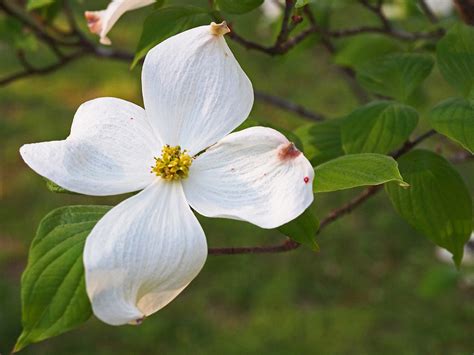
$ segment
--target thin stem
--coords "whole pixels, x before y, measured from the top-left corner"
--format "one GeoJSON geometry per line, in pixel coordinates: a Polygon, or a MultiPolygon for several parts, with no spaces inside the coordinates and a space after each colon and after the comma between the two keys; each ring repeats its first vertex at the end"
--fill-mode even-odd
{"type": "Polygon", "coordinates": [[[307,109],[301,105],[297,104],[277,96],[272,95],[259,91],[255,91],[254,95],[257,100],[270,104],[273,106],[280,108],[284,110],[292,112],[304,118],[315,121],[322,121],[325,119],[323,115],[318,113],[313,112],[307,109]]]}
{"type": "Polygon", "coordinates": [[[292,240],[287,238],[285,241],[279,244],[266,246],[240,247],[233,247],[213,248],[209,248],[208,253],[215,256],[224,255],[249,254],[255,254],[276,253],[285,252],[293,250],[299,247],[300,244],[292,240]]]}
{"type": "MultiPolygon", "coordinates": [[[[419,4],[425,15],[431,23],[435,24],[438,23],[438,20],[436,16],[431,10],[427,4],[425,0],[418,0],[419,4]]],[[[448,0],[450,1],[452,0],[448,0]]]]}

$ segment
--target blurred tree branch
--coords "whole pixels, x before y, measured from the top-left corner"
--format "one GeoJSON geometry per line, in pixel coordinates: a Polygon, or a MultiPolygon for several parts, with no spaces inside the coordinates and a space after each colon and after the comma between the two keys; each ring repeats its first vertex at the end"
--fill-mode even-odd
{"type": "Polygon", "coordinates": [[[453,0],[460,15],[464,22],[469,25],[474,26],[474,0],[453,0]]]}

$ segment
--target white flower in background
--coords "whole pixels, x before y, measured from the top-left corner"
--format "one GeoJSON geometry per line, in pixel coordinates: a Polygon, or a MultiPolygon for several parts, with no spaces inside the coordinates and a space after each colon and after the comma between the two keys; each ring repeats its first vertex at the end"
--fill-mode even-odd
{"type": "Polygon", "coordinates": [[[124,13],[131,10],[150,5],[156,1],[154,0],[112,0],[105,10],[97,11],[86,11],[85,16],[89,29],[91,32],[100,36],[100,43],[107,45],[111,45],[111,40],[106,36],[113,26],[124,13]]]}
{"type": "Polygon", "coordinates": [[[428,6],[435,15],[443,17],[449,16],[453,11],[454,7],[453,2],[453,0],[425,0],[426,5],[428,6]]]}
{"type": "MultiPolygon", "coordinates": [[[[390,3],[386,3],[382,5],[382,11],[388,18],[393,19],[403,19],[407,17],[409,9],[409,5],[406,0],[395,0],[390,3]]],[[[429,9],[437,16],[444,17],[449,16],[452,12],[454,8],[453,1],[451,0],[424,0],[429,9]]]]}
{"type": "MultiPolygon", "coordinates": [[[[462,265],[466,266],[470,265],[474,265],[474,231],[469,240],[464,247],[464,254],[462,262],[462,265]]],[[[444,248],[436,247],[436,255],[439,260],[448,263],[453,263],[452,254],[444,248]]]]}
{"type": "Polygon", "coordinates": [[[135,324],[168,304],[191,282],[201,269],[207,257],[207,245],[204,233],[190,206],[203,216],[228,218],[247,221],[263,228],[274,228],[293,220],[313,202],[312,183],[314,176],[311,164],[282,134],[270,128],[256,127],[229,134],[246,119],[253,105],[253,91],[251,83],[232,54],[222,35],[229,31],[225,24],[213,24],[186,31],[168,39],[151,50],[146,57],[142,73],[143,94],[145,110],[134,104],[115,98],[99,98],[81,105],[74,118],[70,134],[66,140],[24,145],[20,150],[23,159],[37,173],[74,192],[99,196],[120,194],[143,190],[112,208],[94,227],[87,239],[84,252],[86,286],[95,316],[112,325],[135,324]]]}
{"type": "Polygon", "coordinates": [[[269,20],[269,22],[273,22],[277,20],[281,15],[283,11],[285,1],[283,0],[264,0],[263,4],[261,5],[261,9],[263,14],[265,18],[269,20]]]}

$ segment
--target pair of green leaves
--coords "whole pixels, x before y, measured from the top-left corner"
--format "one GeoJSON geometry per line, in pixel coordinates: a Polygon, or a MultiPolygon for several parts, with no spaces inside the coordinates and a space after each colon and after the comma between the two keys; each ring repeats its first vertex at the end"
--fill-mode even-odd
{"type": "Polygon", "coordinates": [[[470,152],[474,154],[474,28],[462,24],[458,24],[453,27],[437,45],[437,54],[438,66],[446,81],[459,91],[465,98],[452,98],[444,101],[433,108],[429,116],[432,127],[440,133],[459,143],[470,152]]]}
{"type": "Polygon", "coordinates": [[[370,153],[386,154],[401,146],[410,136],[418,122],[418,114],[412,107],[394,102],[388,101],[374,101],[355,110],[345,117],[324,122],[305,125],[299,128],[295,132],[301,140],[305,151],[305,154],[315,166],[345,154],[370,153]]]}
{"type": "Polygon", "coordinates": [[[90,304],[85,289],[85,283],[82,257],[85,240],[95,224],[110,208],[106,206],[72,206],[57,209],[48,214],[41,222],[30,249],[27,267],[22,277],[22,317],[23,331],[16,343],[14,351],[18,351],[31,343],[40,341],[65,332],[86,321],[92,314],[90,304]]]}
{"type": "Polygon", "coordinates": [[[393,39],[377,34],[367,34],[352,39],[345,44],[338,52],[335,57],[335,62],[340,65],[351,67],[356,71],[358,82],[367,90],[375,94],[392,98],[401,102],[406,102],[432,71],[434,60],[430,55],[423,53],[415,53],[399,52],[405,47],[393,39]]]}
{"type": "MultiPolygon", "coordinates": [[[[418,114],[413,108],[393,102],[377,101],[358,108],[343,119],[307,125],[295,131],[302,141],[306,154],[316,166],[314,192],[327,192],[360,186],[376,185],[388,182],[386,190],[395,208],[406,221],[437,244],[453,253],[454,260],[458,266],[462,257],[463,247],[472,230],[472,202],[467,188],[459,175],[449,162],[436,154],[425,151],[414,151],[402,157],[398,165],[391,157],[384,155],[401,146],[409,137],[418,122],[418,114]],[[443,198],[448,195],[456,198],[443,198]]],[[[467,117],[466,113],[472,111],[472,103],[468,105],[464,99],[447,100],[431,112],[432,119],[437,121],[438,129],[445,125],[445,130],[451,132],[472,149],[473,136],[469,134],[472,124],[467,124],[461,117],[467,117]],[[444,121],[451,120],[460,118],[456,125],[444,121]]]]}

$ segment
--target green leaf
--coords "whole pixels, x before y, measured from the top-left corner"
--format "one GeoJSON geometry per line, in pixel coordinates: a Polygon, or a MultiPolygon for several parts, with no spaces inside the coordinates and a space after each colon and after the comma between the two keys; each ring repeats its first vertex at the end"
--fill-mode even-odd
{"type": "Polygon", "coordinates": [[[410,188],[404,190],[395,184],[387,184],[385,188],[395,209],[408,223],[439,246],[446,249],[452,253],[455,264],[459,267],[462,259],[464,245],[468,240],[473,229],[472,220],[472,202],[470,194],[459,173],[442,157],[432,152],[424,150],[414,150],[401,157],[399,161],[400,170],[404,177],[406,182],[410,184],[410,188]]]}
{"type": "Polygon", "coordinates": [[[52,181],[48,179],[44,179],[46,180],[46,186],[49,191],[56,193],[77,194],[78,193],[76,193],[63,188],[52,181]]]}
{"type": "Polygon", "coordinates": [[[28,0],[27,5],[27,10],[29,11],[52,5],[53,4],[57,1],[55,0],[28,0]]]}
{"type": "Polygon", "coordinates": [[[305,6],[311,3],[316,2],[316,0],[296,0],[295,7],[296,8],[300,8],[305,6]]]}
{"type": "Polygon", "coordinates": [[[203,24],[207,22],[200,20],[200,16],[207,14],[207,11],[201,8],[192,6],[171,6],[169,7],[160,8],[152,12],[146,19],[144,23],[141,36],[135,53],[135,57],[132,63],[131,68],[135,67],[138,62],[144,57],[149,50],[169,37],[193,26],[200,22],[203,24]]]}
{"type": "Polygon", "coordinates": [[[385,154],[399,147],[409,136],[417,125],[418,119],[418,114],[414,109],[408,106],[394,102],[384,101],[375,101],[359,108],[352,112],[344,121],[342,125],[341,132],[342,142],[343,148],[346,153],[364,153],[368,152],[385,154]]]}
{"type": "Polygon", "coordinates": [[[12,17],[4,17],[0,19],[0,41],[4,42],[13,48],[26,51],[33,51],[37,50],[38,46],[38,42],[35,36],[30,32],[24,31],[22,23],[16,19],[12,17]]]}
{"type": "Polygon", "coordinates": [[[303,245],[308,247],[314,251],[319,251],[319,247],[315,239],[316,234],[319,228],[319,222],[311,206],[302,213],[302,214],[295,219],[284,225],[279,227],[278,230],[283,234],[297,242],[303,245]]]}
{"type": "Polygon", "coordinates": [[[216,0],[217,4],[222,11],[232,14],[242,14],[250,11],[258,7],[262,4],[264,0],[216,0]]]}
{"type": "Polygon", "coordinates": [[[360,154],[352,154],[343,156],[329,161],[320,165],[315,168],[315,176],[313,184],[313,189],[314,193],[327,192],[348,189],[361,186],[379,185],[391,181],[395,181],[401,186],[408,186],[403,180],[398,169],[396,161],[391,157],[379,154],[365,153],[360,154]]]}
{"type": "Polygon", "coordinates": [[[327,121],[315,123],[310,123],[302,126],[295,130],[294,133],[301,140],[303,147],[305,156],[310,160],[313,166],[321,164],[329,160],[340,156],[344,154],[342,149],[340,127],[343,119],[333,119],[327,121]]]}
{"type": "Polygon", "coordinates": [[[27,267],[23,274],[21,286],[22,304],[22,320],[23,330],[15,346],[15,352],[30,344],[58,335],[71,329],[86,321],[91,316],[91,308],[85,289],[85,282],[82,257],[84,245],[86,238],[96,223],[111,207],[105,206],[70,206],[56,209],[51,212],[41,221],[30,249],[27,267]]]}
{"type": "Polygon", "coordinates": [[[379,34],[364,34],[362,35],[353,37],[347,40],[346,41],[341,49],[337,53],[334,58],[336,64],[354,68],[364,64],[365,62],[392,52],[399,51],[401,48],[399,43],[393,39],[379,34]]]}
{"type": "Polygon", "coordinates": [[[451,85],[457,89],[466,97],[474,97],[474,28],[460,23],[452,27],[444,37],[437,43],[437,57],[439,69],[444,77],[451,85]]]}
{"type": "Polygon", "coordinates": [[[472,153],[474,153],[474,101],[460,98],[452,98],[442,102],[432,109],[430,113],[430,121],[432,126],[435,130],[457,142],[472,153]]]}
{"type": "Polygon", "coordinates": [[[431,72],[434,62],[432,58],[428,54],[406,53],[394,53],[375,58],[358,67],[357,70],[357,79],[363,87],[372,92],[382,95],[394,98],[400,101],[405,102],[431,72]]]}

